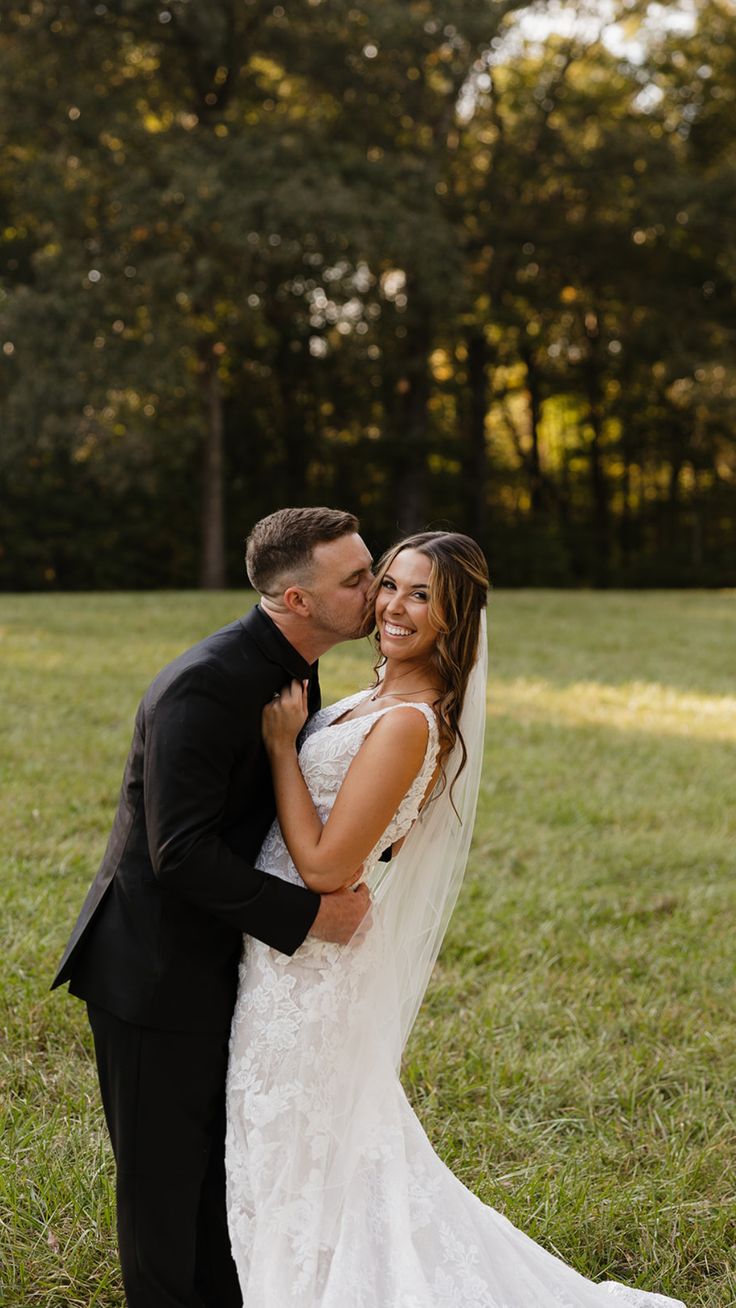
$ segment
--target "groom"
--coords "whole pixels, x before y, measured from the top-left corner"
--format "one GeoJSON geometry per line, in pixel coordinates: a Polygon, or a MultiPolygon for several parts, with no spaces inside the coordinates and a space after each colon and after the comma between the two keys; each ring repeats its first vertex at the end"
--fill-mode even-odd
{"type": "Polygon", "coordinates": [[[282,509],[257,523],[247,541],[247,575],[262,597],[258,607],[179,656],[155,677],[139,707],[116,816],[106,851],[53,982],[86,1001],[94,1039],[101,1092],[117,1166],[118,1241],[128,1308],[240,1308],[242,1300],[230,1251],[225,1209],[224,1098],[228,1036],[244,932],[285,953],[292,954],[309,933],[323,940],[346,943],[361,921],[370,903],[365,885],[322,897],[261,872],[253,863],[275,811],[269,767],[261,739],[261,709],[292,679],[308,680],[310,712],[320,707],[317,659],[335,643],[367,634],[374,624],[367,604],[371,559],[352,514],[325,508],[282,509]]]}

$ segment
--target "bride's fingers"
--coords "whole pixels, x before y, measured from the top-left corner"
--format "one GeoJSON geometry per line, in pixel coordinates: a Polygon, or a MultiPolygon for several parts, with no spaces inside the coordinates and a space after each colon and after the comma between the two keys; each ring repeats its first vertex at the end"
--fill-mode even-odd
{"type": "Polygon", "coordinates": [[[263,712],[264,729],[271,734],[297,734],[303,725],[308,713],[305,684],[298,680],[293,680],[266,705],[263,712]]]}
{"type": "Polygon", "coordinates": [[[275,693],[270,703],[267,707],[271,710],[276,713],[287,711],[294,706],[295,698],[295,688],[301,684],[293,680],[279,692],[275,693]]]}
{"type": "Polygon", "coordinates": [[[289,705],[290,711],[298,721],[300,730],[303,725],[308,713],[306,693],[304,682],[295,680],[291,684],[291,695],[289,705]]]}
{"type": "Polygon", "coordinates": [[[306,710],[307,704],[307,683],[299,680],[293,680],[290,684],[281,694],[281,703],[288,711],[306,710]]]}
{"type": "Polygon", "coordinates": [[[281,693],[281,701],[284,706],[288,708],[294,708],[301,705],[303,697],[303,683],[295,678],[281,693]]]}

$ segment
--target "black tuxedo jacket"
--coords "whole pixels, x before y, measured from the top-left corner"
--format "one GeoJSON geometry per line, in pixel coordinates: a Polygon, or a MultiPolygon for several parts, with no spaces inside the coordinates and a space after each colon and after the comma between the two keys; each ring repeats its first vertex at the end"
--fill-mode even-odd
{"type": "Polygon", "coordinates": [[[127,1021],[165,1030],[226,1031],[232,1013],[243,932],[254,936],[291,955],[309,931],[319,906],[319,896],[259,871],[252,865],[275,811],[269,764],[261,739],[261,709],[291,678],[310,679],[309,712],[320,707],[316,664],[311,669],[259,607],[193,647],[161,671],[148,688],[139,707],[117,811],[106,852],[73,931],[51,988],[69,980],[71,992],[127,1021]]]}

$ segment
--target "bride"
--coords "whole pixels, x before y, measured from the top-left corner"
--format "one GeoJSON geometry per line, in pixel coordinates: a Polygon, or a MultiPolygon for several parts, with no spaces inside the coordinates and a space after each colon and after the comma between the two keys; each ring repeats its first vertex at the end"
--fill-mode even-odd
{"type": "Polygon", "coordinates": [[[678,1301],[611,1283],[593,1284],[536,1244],[465,1188],[436,1156],[401,1088],[398,1066],[457,896],[470,844],[480,775],[485,717],[487,568],[482,552],[468,536],[432,531],[407,538],[380,560],[375,581],[376,626],[382,661],[377,684],[317,713],[307,722],[305,689],[297,681],[264,711],[263,726],[279,813],[262,847],[258,867],[324,893],[364,880],[374,900],[369,921],[345,947],[308,938],[291,958],[249,937],[242,962],[230,1043],[226,1160],[230,1235],[246,1308],[605,1308],[613,1299],[642,1308],[682,1308],[678,1301]],[[390,864],[380,859],[388,845],[394,849],[390,864]]]}

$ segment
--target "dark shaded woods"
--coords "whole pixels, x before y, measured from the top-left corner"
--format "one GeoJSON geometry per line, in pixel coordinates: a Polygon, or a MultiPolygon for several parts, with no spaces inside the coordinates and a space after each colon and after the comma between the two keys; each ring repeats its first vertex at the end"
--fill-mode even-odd
{"type": "Polygon", "coordinates": [[[76,5],[34,0],[3,4],[0,25],[0,421],[0,587],[11,589],[242,585],[242,539],[254,519],[284,503],[328,502],[357,510],[372,548],[425,524],[464,527],[483,541],[498,585],[736,585],[735,305],[736,197],[734,5],[702,0],[692,27],[660,31],[646,25],[646,3],[621,3],[620,44],[581,18],[573,37],[526,26],[527,5],[477,0],[169,1],[76,5]]]}

